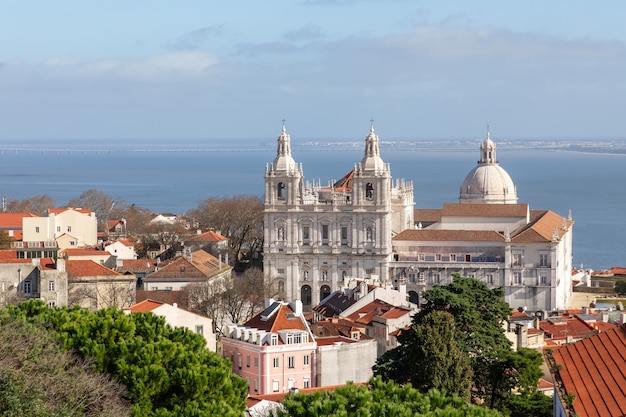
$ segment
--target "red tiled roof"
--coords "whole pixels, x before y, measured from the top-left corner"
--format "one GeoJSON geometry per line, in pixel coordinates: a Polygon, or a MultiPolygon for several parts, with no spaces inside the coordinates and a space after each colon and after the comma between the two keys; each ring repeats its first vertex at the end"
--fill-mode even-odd
{"type": "Polygon", "coordinates": [[[204,233],[193,236],[185,239],[185,242],[216,242],[229,240],[227,238],[216,232],[211,230],[204,233]]]}
{"type": "Polygon", "coordinates": [[[181,280],[192,279],[205,279],[213,277],[220,273],[233,269],[229,265],[223,262],[203,250],[199,250],[192,253],[188,260],[186,257],[181,256],[173,259],[164,264],[162,263],[158,270],[147,276],[143,279],[148,281],[152,280],[173,279],[181,280]]]}
{"type": "Polygon", "coordinates": [[[411,310],[400,307],[393,307],[388,311],[379,316],[386,319],[394,319],[399,318],[407,314],[410,314],[411,310]]]}
{"type": "Polygon", "coordinates": [[[111,256],[106,251],[99,250],[92,248],[68,248],[60,251],[60,256],[67,255],[69,259],[73,256],[111,256]]]}
{"type": "Polygon", "coordinates": [[[366,325],[372,324],[373,317],[382,315],[385,312],[389,311],[393,306],[381,300],[376,299],[357,310],[347,317],[352,320],[356,323],[360,323],[366,325]]]}
{"type": "Polygon", "coordinates": [[[0,261],[17,259],[17,254],[16,250],[0,250],[0,261]]]}
{"type": "Polygon", "coordinates": [[[449,203],[445,203],[441,215],[445,217],[526,217],[529,211],[528,204],[471,204],[449,203]]]}
{"type": "Polygon", "coordinates": [[[547,242],[552,241],[555,231],[560,240],[564,234],[568,232],[573,222],[549,210],[533,210],[531,213],[531,222],[527,225],[514,233],[511,239],[513,242],[520,243],[547,242]]]}
{"type": "Polygon", "coordinates": [[[441,214],[442,210],[440,209],[414,209],[414,222],[426,222],[428,223],[439,222],[441,218],[441,214]]]}
{"type": "Polygon", "coordinates": [[[78,277],[105,276],[123,275],[119,273],[95,262],[91,260],[67,260],[65,263],[66,269],[69,278],[78,277]]]}
{"type": "Polygon", "coordinates": [[[613,267],[609,270],[615,275],[626,275],[626,267],[613,267]]]}
{"type": "Polygon", "coordinates": [[[144,312],[151,311],[165,304],[166,303],[155,301],[150,299],[146,299],[125,309],[132,312],[144,312]]]}
{"type": "Polygon", "coordinates": [[[397,241],[459,241],[469,241],[504,242],[504,236],[496,231],[466,230],[445,230],[415,229],[406,229],[391,239],[397,241]]]}
{"type": "Polygon", "coordinates": [[[179,307],[184,309],[188,309],[188,291],[151,291],[147,290],[137,289],[136,292],[136,302],[140,302],[149,299],[153,301],[165,303],[172,305],[176,303],[179,307]]]}
{"type": "Polygon", "coordinates": [[[614,417],[626,415],[626,359],[626,324],[555,350],[553,356],[555,363],[562,366],[558,372],[565,392],[576,396],[573,405],[574,412],[581,417],[614,417]]]}
{"type": "Polygon", "coordinates": [[[66,207],[68,208],[49,208],[48,210],[48,214],[59,214],[69,210],[72,210],[81,213],[86,214],[90,214],[91,210],[87,209],[77,208],[66,207]]]}
{"type": "Polygon", "coordinates": [[[262,313],[257,315],[243,325],[247,327],[255,328],[269,332],[277,332],[281,330],[298,330],[309,331],[301,316],[295,316],[292,308],[287,304],[281,304],[276,312],[265,321],[262,317],[262,313]]]}
{"type": "Polygon", "coordinates": [[[43,270],[56,270],[56,265],[54,259],[50,258],[41,258],[40,261],[40,265],[43,270]]]}
{"type": "Polygon", "coordinates": [[[2,212],[0,215],[0,229],[22,229],[23,221],[22,223],[23,218],[28,217],[38,217],[31,213],[12,213],[2,212]]]}
{"type": "Polygon", "coordinates": [[[551,317],[544,321],[540,321],[539,328],[545,332],[547,337],[556,340],[564,340],[569,337],[576,339],[587,338],[593,336],[596,332],[593,328],[583,320],[576,317],[573,318],[560,316],[556,319],[551,317]]]}

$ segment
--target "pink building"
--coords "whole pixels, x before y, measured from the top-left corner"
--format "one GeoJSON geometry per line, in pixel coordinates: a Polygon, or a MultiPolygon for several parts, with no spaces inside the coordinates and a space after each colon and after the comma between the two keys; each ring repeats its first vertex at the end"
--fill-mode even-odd
{"type": "Polygon", "coordinates": [[[243,325],[231,325],[226,327],[225,335],[222,339],[223,356],[231,360],[234,372],[248,381],[250,395],[255,395],[283,392],[287,392],[292,388],[306,388],[315,386],[315,363],[316,343],[302,312],[302,304],[300,300],[290,303],[277,302],[269,300],[264,311],[247,322],[243,325]]]}

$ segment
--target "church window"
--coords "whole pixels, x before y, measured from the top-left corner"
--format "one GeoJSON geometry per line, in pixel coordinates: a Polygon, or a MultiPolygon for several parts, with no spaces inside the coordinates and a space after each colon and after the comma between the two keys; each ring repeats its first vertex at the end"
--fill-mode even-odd
{"type": "Polygon", "coordinates": [[[326,245],[329,238],[329,226],[327,225],[322,225],[321,228],[322,240],[325,241],[327,241],[325,243],[326,245]]]}
{"type": "Polygon", "coordinates": [[[348,226],[341,226],[341,243],[344,247],[345,246],[348,244],[348,226]]]}
{"type": "Polygon", "coordinates": [[[370,200],[373,199],[374,195],[374,191],[372,183],[367,183],[366,186],[366,191],[365,196],[366,194],[366,199],[370,200]]]}
{"type": "Polygon", "coordinates": [[[309,226],[303,226],[302,229],[302,233],[303,241],[308,243],[308,242],[310,238],[310,230],[309,226]]]}
{"type": "Polygon", "coordinates": [[[279,182],[277,186],[277,198],[280,199],[285,199],[285,193],[286,195],[285,188],[286,188],[284,183],[283,182],[279,182]]]}

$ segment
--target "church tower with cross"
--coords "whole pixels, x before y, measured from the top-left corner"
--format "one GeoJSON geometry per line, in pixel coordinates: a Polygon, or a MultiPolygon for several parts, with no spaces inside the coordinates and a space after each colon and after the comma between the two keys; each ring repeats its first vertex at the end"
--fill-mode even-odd
{"type": "Polygon", "coordinates": [[[365,140],[364,156],[361,161],[339,180],[323,185],[319,182],[305,182],[302,165],[296,163],[291,153],[291,142],[283,121],[282,132],[278,137],[276,159],[266,166],[264,206],[264,272],[286,300],[301,299],[306,311],[351,279],[365,280],[378,285],[389,284],[389,264],[393,261],[392,236],[413,225],[413,186],[411,182],[402,180],[393,181],[389,164],[384,162],[380,155],[379,138],[374,129],[373,120],[365,140]]]}

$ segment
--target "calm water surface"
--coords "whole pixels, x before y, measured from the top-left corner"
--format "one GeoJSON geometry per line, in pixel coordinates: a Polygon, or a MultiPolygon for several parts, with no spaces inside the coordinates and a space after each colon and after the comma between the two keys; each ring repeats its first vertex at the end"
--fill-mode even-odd
{"type": "MultiPolygon", "coordinates": [[[[232,141],[216,151],[206,144],[182,143],[175,146],[158,146],[145,142],[127,142],[87,145],[57,144],[56,148],[45,142],[4,146],[0,155],[0,194],[10,199],[22,199],[38,195],[47,195],[55,199],[57,206],[62,206],[88,189],[95,188],[118,199],[159,212],[183,213],[210,196],[230,196],[240,194],[262,195],[265,164],[272,161],[275,155],[275,141],[232,141]]],[[[626,189],[626,155],[503,149],[498,149],[499,163],[511,176],[516,185],[520,202],[529,203],[532,209],[549,209],[566,217],[571,209],[574,220],[574,264],[596,269],[626,265],[626,189]]],[[[476,164],[479,155],[479,140],[474,151],[403,151],[381,148],[382,159],[391,164],[392,177],[414,181],[416,208],[440,208],[444,202],[456,202],[465,176],[476,164]]],[[[363,146],[347,149],[302,147],[292,143],[292,152],[295,160],[302,163],[306,180],[321,180],[323,184],[346,175],[363,156],[363,146]]]]}

